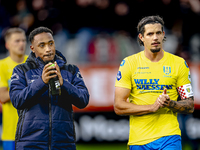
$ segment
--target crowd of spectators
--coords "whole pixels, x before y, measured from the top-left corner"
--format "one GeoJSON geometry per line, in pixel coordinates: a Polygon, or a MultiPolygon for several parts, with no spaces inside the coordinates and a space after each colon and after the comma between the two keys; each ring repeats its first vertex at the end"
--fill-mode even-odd
{"type": "MultiPolygon", "coordinates": [[[[143,17],[149,15],[158,15],[164,18],[165,24],[165,28],[167,40],[164,46],[164,49],[169,52],[180,56],[189,61],[200,61],[200,0],[133,0],[80,0],[18,0],[14,1],[10,0],[0,0],[0,58],[4,57],[7,51],[4,46],[4,42],[3,35],[6,29],[10,27],[20,27],[25,30],[27,35],[35,28],[39,26],[45,26],[53,30],[55,36],[56,48],[64,54],[70,63],[81,63],[85,62],[102,63],[111,63],[120,62],[124,57],[137,52],[143,49],[143,47],[139,47],[136,40],[137,32],[136,28],[139,20],[143,17]]],[[[27,48],[27,53],[29,52],[29,48],[27,48]]]]}

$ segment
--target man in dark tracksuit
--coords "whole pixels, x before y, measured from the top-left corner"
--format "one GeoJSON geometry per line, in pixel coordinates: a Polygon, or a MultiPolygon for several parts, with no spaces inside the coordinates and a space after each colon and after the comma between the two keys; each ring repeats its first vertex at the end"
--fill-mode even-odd
{"type": "Polygon", "coordinates": [[[18,111],[19,119],[16,134],[15,145],[17,150],[27,150],[32,149],[36,150],[40,149],[45,150],[55,150],[59,149],[68,150],[76,150],[75,141],[75,128],[73,122],[73,113],[72,104],[79,108],[83,108],[86,107],[89,101],[89,94],[79,71],[78,67],[68,64],[66,66],[66,59],[59,51],[55,50],[55,45],[52,31],[45,27],[40,27],[35,29],[30,33],[29,38],[31,45],[30,47],[32,51],[27,59],[26,63],[19,65],[14,68],[12,78],[11,76],[10,97],[13,105],[18,111]],[[49,91],[49,86],[48,84],[50,79],[56,77],[58,77],[61,89],[61,95],[51,95],[49,91]],[[55,66],[48,62],[54,61],[55,66]]]}

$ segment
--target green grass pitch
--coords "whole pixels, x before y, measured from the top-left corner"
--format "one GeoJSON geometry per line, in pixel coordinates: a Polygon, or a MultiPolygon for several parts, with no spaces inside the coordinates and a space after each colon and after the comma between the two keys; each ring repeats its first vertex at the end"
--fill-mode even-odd
{"type": "Polygon", "coordinates": [[[78,143],[76,144],[77,150],[127,150],[127,143],[78,143]]]}

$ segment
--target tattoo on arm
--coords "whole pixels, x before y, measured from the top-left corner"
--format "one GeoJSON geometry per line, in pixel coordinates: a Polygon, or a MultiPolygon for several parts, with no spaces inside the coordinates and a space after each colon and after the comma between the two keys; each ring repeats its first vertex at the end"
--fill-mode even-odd
{"type": "Polygon", "coordinates": [[[169,104],[169,108],[175,112],[182,113],[187,113],[185,114],[189,113],[193,113],[194,109],[194,98],[193,96],[191,97],[177,101],[175,101],[171,100],[169,104]]]}

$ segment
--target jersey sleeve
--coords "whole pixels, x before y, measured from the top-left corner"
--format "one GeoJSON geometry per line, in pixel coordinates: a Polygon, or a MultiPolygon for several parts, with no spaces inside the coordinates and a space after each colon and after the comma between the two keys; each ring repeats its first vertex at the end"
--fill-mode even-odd
{"type": "Polygon", "coordinates": [[[192,83],[191,82],[190,71],[188,66],[186,62],[187,61],[183,61],[183,64],[182,62],[179,68],[179,72],[177,73],[179,73],[177,83],[177,88],[184,85],[192,83]]]}
{"type": "Polygon", "coordinates": [[[183,99],[193,96],[193,93],[191,83],[190,71],[188,66],[185,60],[184,63],[182,63],[180,67],[178,79],[177,84],[177,89],[181,98],[182,99],[183,99]]]}
{"type": "Polygon", "coordinates": [[[121,63],[119,69],[119,70],[117,74],[115,85],[117,87],[121,87],[129,89],[131,89],[131,72],[129,63],[126,57],[121,63]]]}
{"type": "Polygon", "coordinates": [[[8,82],[6,78],[6,75],[5,70],[6,70],[4,65],[3,64],[1,60],[0,62],[0,88],[3,87],[8,87],[8,82]]]}

